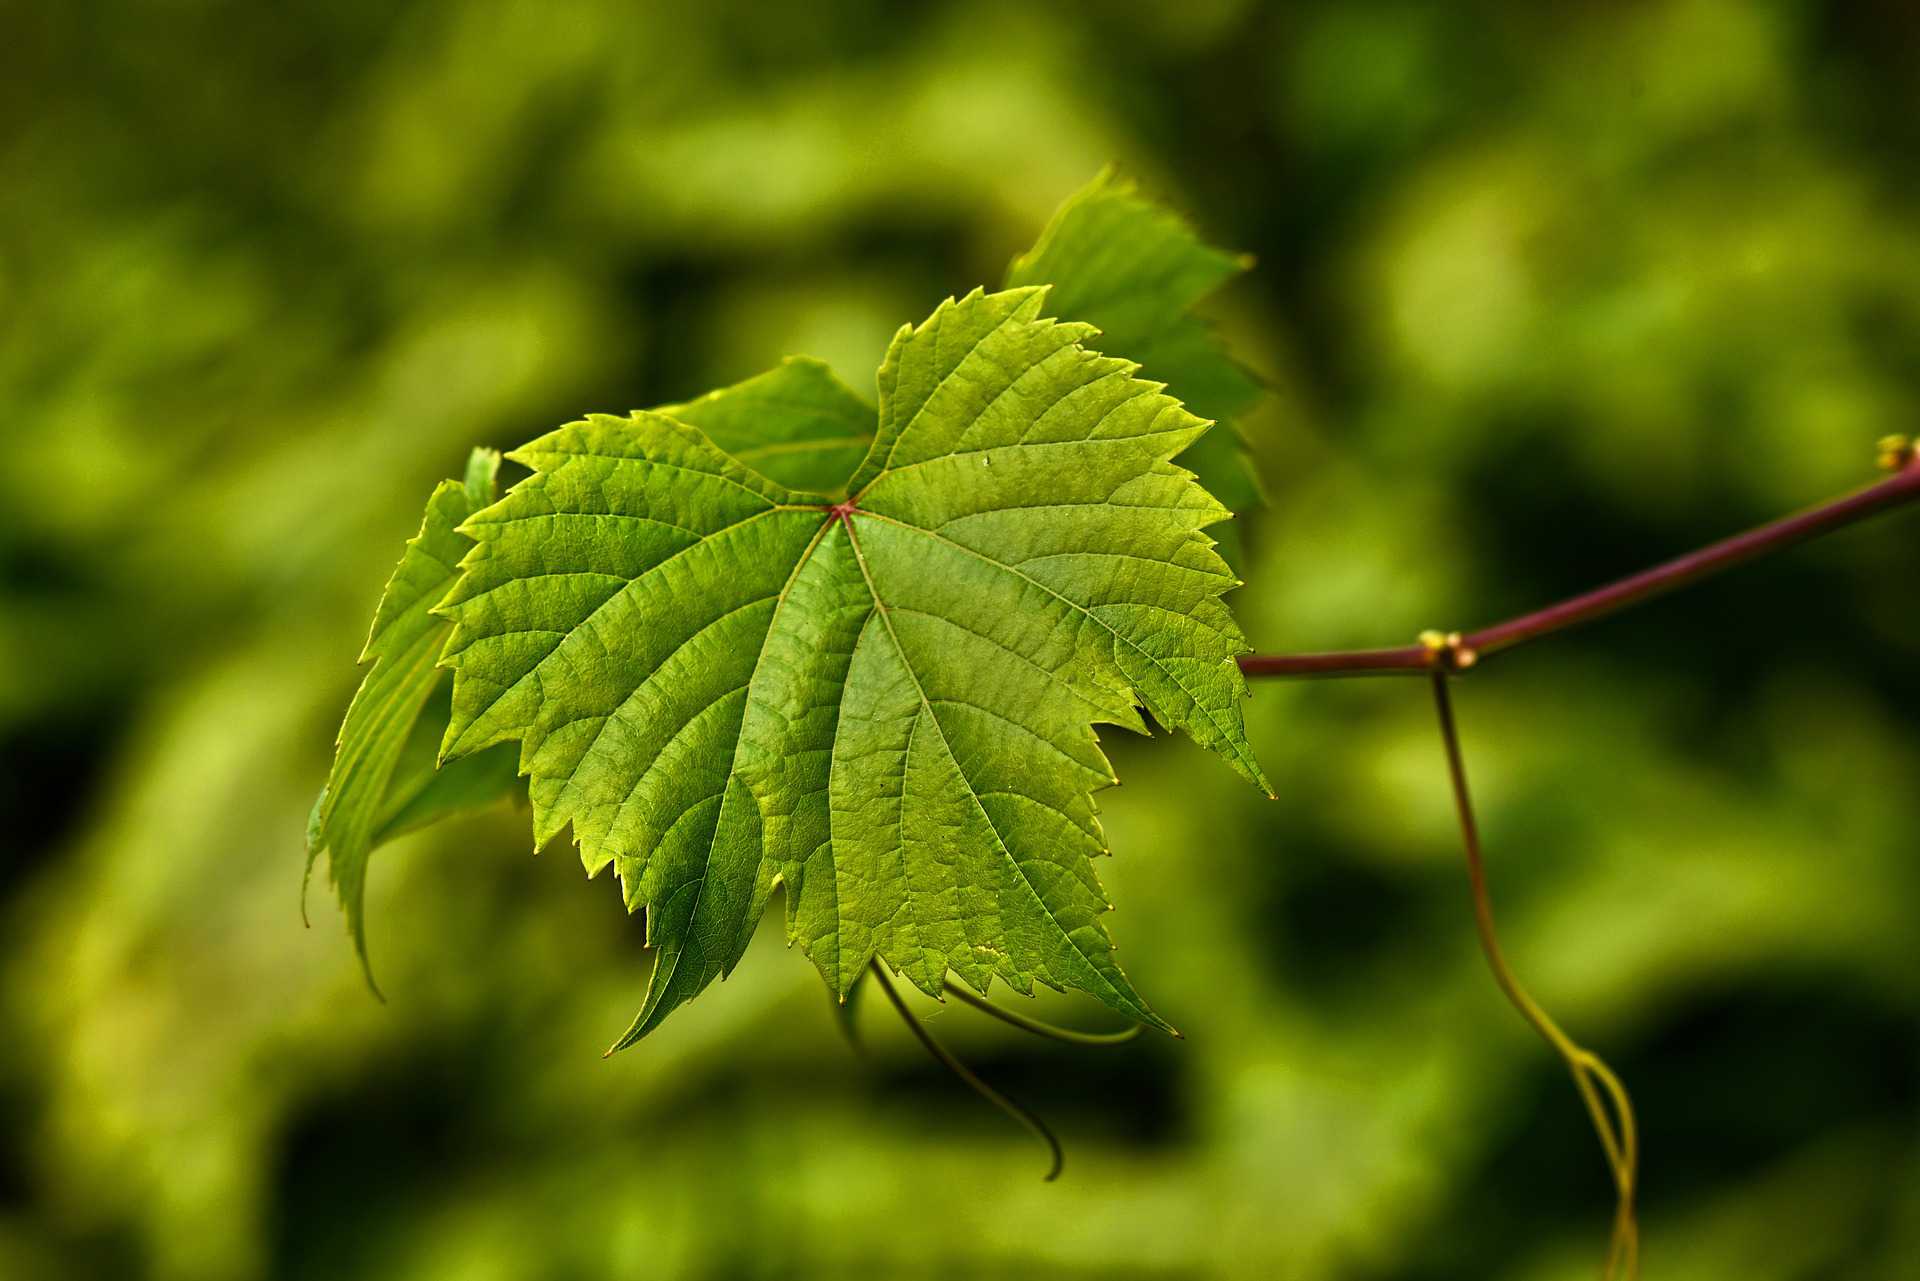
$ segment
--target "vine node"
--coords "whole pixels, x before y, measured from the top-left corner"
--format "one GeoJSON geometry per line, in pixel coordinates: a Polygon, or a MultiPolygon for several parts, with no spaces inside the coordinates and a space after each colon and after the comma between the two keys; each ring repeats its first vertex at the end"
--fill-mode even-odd
{"type": "Polygon", "coordinates": [[[1431,664],[1436,670],[1453,674],[1459,674],[1474,667],[1479,661],[1479,652],[1467,644],[1459,631],[1443,632],[1436,630],[1422,631],[1418,639],[1420,644],[1431,656],[1431,664]]]}
{"type": "Polygon", "coordinates": [[[1883,437],[1878,444],[1880,466],[1882,470],[1897,473],[1913,465],[1916,459],[1916,447],[1914,439],[1906,435],[1897,434],[1883,437]]]}

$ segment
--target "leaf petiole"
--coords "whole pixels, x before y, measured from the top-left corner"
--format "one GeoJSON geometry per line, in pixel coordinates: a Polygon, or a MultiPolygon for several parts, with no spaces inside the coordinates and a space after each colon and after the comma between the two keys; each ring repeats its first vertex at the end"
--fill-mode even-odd
{"type": "Polygon", "coordinates": [[[1145,1025],[1136,1023],[1120,1031],[1109,1033],[1086,1032],[1057,1026],[1001,1007],[955,983],[948,988],[949,992],[964,1003],[992,1017],[1028,1033],[1064,1043],[1088,1046],[1113,1046],[1133,1041],[1146,1030],[1145,1025]]]}
{"type": "Polygon", "coordinates": [[[1064,1166],[1064,1153],[1058,1139],[1049,1127],[1035,1114],[1000,1092],[980,1078],[941,1044],[906,1005],[878,958],[870,962],[871,971],[884,994],[910,1030],[928,1053],[976,1093],[1020,1124],[1046,1145],[1051,1157],[1051,1165],[1043,1181],[1052,1182],[1058,1178],[1064,1166]]]}

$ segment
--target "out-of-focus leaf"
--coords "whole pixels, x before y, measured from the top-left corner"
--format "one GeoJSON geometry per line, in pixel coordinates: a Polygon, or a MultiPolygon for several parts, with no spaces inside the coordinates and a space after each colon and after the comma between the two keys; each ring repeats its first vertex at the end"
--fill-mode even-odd
{"type": "Polygon", "coordinates": [[[1261,495],[1236,422],[1260,397],[1259,383],[1230,354],[1193,307],[1250,266],[1250,259],[1210,247],[1175,213],[1141,195],[1134,183],[1108,169],[1063,204],[1034,247],[1011,263],[1007,285],[1052,285],[1048,309],[1061,317],[1087,322],[1101,330],[1101,350],[1139,363],[1146,377],[1163,382],[1195,413],[1227,426],[1202,438],[1180,459],[1215,497],[1236,513],[1256,505],[1261,495]]]}
{"type": "MultiPolygon", "coordinates": [[[[1011,264],[1006,283],[1011,287],[1050,285],[1048,313],[1098,327],[1102,352],[1137,362],[1194,412],[1228,427],[1197,440],[1180,459],[1230,511],[1244,511],[1261,499],[1236,421],[1259,398],[1260,387],[1192,308],[1250,265],[1248,260],[1208,246],[1176,214],[1141,195],[1134,183],[1106,170],[1061,206],[1034,247],[1011,264]]],[[[863,456],[872,434],[873,409],[817,360],[793,356],[774,370],[684,404],[657,410],[699,427],[720,447],[783,485],[823,492],[833,489],[863,456]]]]}
{"type": "Polygon", "coordinates": [[[443,481],[431,495],[419,534],[410,540],[383,593],[361,661],[372,665],[345,714],[330,775],[310,814],[307,839],[309,872],[322,849],[359,956],[372,982],[365,944],[363,903],[367,861],[375,847],[397,832],[457,809],[498,799],[512,784],[511,768],[502,773],[500,754],[475,759],[456,775],[436,781],[408,746],[444,674],[436,666],[450,627],[429,612],[453,584],[460,559],[473,544],[457,526],[494,499],[499,455],[493,450],[475,449],[463,481],[443,481]]]}
{"type": "Polygon", "coordinates": [[[517,754],[507,745],[438,766],[438,749],[450,717],[451,677],[445,676],[427,705],[414,722],[399,762],[387,785],[380,821],[372,841],[373,850],[405,833],[455,815],[485,807],[518,790],[517,754]]]}

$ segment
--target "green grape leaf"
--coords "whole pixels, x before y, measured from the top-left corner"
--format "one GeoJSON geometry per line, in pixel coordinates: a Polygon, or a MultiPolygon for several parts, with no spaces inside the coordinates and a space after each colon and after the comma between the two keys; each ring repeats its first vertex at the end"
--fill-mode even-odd
{"type": "MultiPolygon", "coordinates": [[[[372,843],[373,850],[407,833],[448,817],[485,807],[520,790],[515,751],[505,747],[439,765],[438,751],[450,718],[451,675],[443,670],[443,679],[416,718],[386,791],[372,843]]],[[[444,620],[434,620],[442,623],[442,642],[452,627],[444,620]]]]}
{"type": "Polygon", "coordinates": [[[1261,502],[1257,480],[1236,423],[1260,399],[1260,385],[1253,375],[1233,360],[1208,324],[1193,313],[1194,306],[1252,265],[1249,259],[1210,247],[1176,214],[1141,195],[1135,184],[1108,169],[1062,205],[1034,247],[1013,261],[1006,280],[1009,286],[1051,284],[1049,308],[1057,314],[1098,327],[1101,351],[1137,362],[1148,377],[1165,382],[1192,412],[1229,427],[1203,437],[1181,460],[1218,500],[1234,511],[1245,511],[1261,502]]]}
{"type": "Polygon", "coordinates": [[[456,624],[442,660],[455,671],[447,760],[518,740],[541,845],[570,824],[589,874],[613,865],[631,911],[643,908],[657,964],[640,1014],[615,1048],[632,1043],[738,962],[775,886],[785,886],[789,934],[844,996],[876,955],[931,995],[951,972],[982,993],[996,976],[1025,993],[1037,982],[1087,992],[1128,1017],[1164,1028],[1115,963],[1091,858],[1106,851],[1092,794],[1116,781],[1093,731],[1100,722],[1145,730],[1138,708],[1187,733],[1265,789],[1241,723],[1243,639],[1221,596],[1237,584],[1203,530],[1229,514],[1171,459],[1208,428],[1127,362],[1087,349],[1091,327],[1042,319],[1043,288],[949,299],[922,325],[901,330],[880,369],[877,432],[839,502],[783,485],[738,461],[681,419],[653,412],[572,422],[509,455],[534,473],[460,527],[475,543],[439,612],[456,624]]]}
{"type": "Polygon", "coordinates": [[[807,357],[790,357],[775,369],[681,405],[664,406],[655,411],[701,429],[716,446],[762,474],[792,488],[826,493],[836,489],[867,452],[875,426],[875,408],[838,380],[824,363],[807,357]]]}
{"type": "Polygon", "coordinates": [[[511,751],[479,754],[444,770],[435,770],[435,739],[447,720],[448,680],[436,664],[452,626],[429,612],[454,584],[458,563],[473,545],[457,526],[496,499],[497,451],[476,448],[471,455],[464,481],[443,481],[431,495],[419,534],[410,540],[382,596],[360,662],[372,664],[351,703],[338,737],[334,764],[309,818],[307,874],[323,849],[328,855],[328,868],[370,985],[373,981],[365,943],[363,902],[367,863],[373,850],[400,833],[461,810],[488,804],[515,789],[517,780],[511,751]]]}

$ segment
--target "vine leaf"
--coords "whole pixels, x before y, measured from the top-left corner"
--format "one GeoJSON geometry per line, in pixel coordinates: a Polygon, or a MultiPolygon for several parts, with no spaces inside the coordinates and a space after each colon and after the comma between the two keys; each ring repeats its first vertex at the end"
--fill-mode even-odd
{"type": "Polygon", "coordinates": [[[875,408],[838,380],[824,363],[808,357],[790,357],[772,370],[682,405],[664,406],[654,411],[701,429],[712,443],[769,478],[796,489],[827,493],[836,489],[867,452],[874,430],[875,408]]]}
{"type": "Polygon", "coordinates": [[[1165,1029],[1116,964],[1091,857],[1106,852],[1092,793],[1116,781],[1093,731],[1100,722],[1145,731],[1139,708],[1190,735],[1265,789],[1240,721],[1242,635],[1220,597],[1237,584],[1203,530],[1229,513],[1171,459],[1208,428],[1127,362],[1087,349],[1091,327],[1040,318],[1044,288],[950,298],[925,323],[898,333],[879,372],[878,430],[838,500],[783,485],[726,453],[694,425],[654,411],[573,422],[509,455],[534,474],[459,527],[475,543],[439,613],[455,623],[442,660],[455,674],[445,760],[518,740],[539,844],[570,825],[590,874],[613,865],[631,911],[643,908],[657,963],[641,1012],[615,1049],[637,1040],[738,961],[775,886],[786,888],[789,933],[843,996],[877,956],[932,996],[950,971],[982,993],[996,976],[1025,993],[1037,982],[1087,992],[1129,1018],[1165,1029]]]}
{"type": "Polygon", "coordinates": [[[1137,362],[1148,376],[1169,384],[1191,411],[1224,427],[1201,439],[1181,460],[1218,500],[1237,513],[1259,505],[1262,496],[1237,423],[1262,395],[1258,380],[1232,358],[1208,324],[1194,313],[1194,307],[1251,266],[1251,258],[1210,247],[1180,216],[1141,195],[1135,183],[1109,168],[1061,205],[1033,248],[1013,261],[1006,278],[1009,286],[1051,284],[1050,310],[1098,327],[1102,351],[1137,362]]]}
{"type": "Polygon", "coordinates": [[[375,849],[405,831],[506,796],[517,784],[511,752],[483,753],[444,770],[435,770],[436,727],[446,724],[447,675],[435,666],[451,626],[429,612],[455,582],[458,562],[473,545],[457,525],[495,500],[499,453],[477,448],[471,455],[464,480],[444,480],[431,494],[419,533],[410,540],[383,593],[360,662],[372,664],[351,703],[338,736],[334,764],[310,815],[307,836],[307,875],[323,849],[328,855],[328,869],[369,983],[374,982],[365,943],[363,902],[367,862],[375,849]]]}

